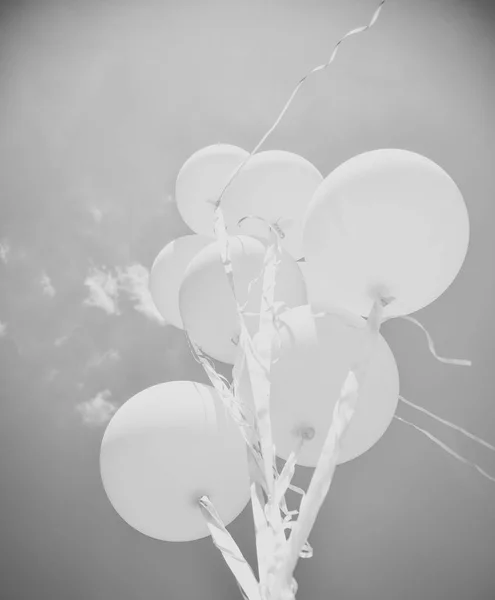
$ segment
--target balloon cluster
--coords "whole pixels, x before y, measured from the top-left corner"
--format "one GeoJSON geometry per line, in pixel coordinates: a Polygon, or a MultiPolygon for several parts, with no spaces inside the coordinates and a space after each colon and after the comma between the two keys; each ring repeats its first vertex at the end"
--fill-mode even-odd
{"type": "MultiPolygon", "coordinates": [[[[240,324],[236,305],[243,307],[246,327],[253,337],[258,330],[264,267],[270,229],[279,235],[280,251],[274,299],[279,307],[270,374],[270,412],[273,440],[277,456],[287,460],[303,427],[315,430],[302,449],[296,463],[309,467],[316,467],[344,380],[366,343],[368,318],[378,291],[388,299],[382,316],[390,318],[411,313],[436,300],[454,280],[466,256],[470,226],[462,195],[451,177],[430,159],[408,150],[382,149],[363,153],[341,164],[324,179],[316,167],[302,157],[286,151],[264,151],[252,156],[226,189],[227,182],[249,153],[233,145],[219,144],[199,150],[187,160],[178,174],[175,199],[181,216],[194,233],[176,239],[164,247],[154,261],[150,276],[150,291],[156,307],[170,325],[183,329],[204,355],[234,365],[239,351],[240,324]],[[229,286],[213,224],[215,203],[223,189],[222,211],[227,231],[235,294],[229,286]]],[[[226,525],[246,507],[250,493],[245,441],[213,386],[176,380],[151,387],[131,398],[117,411],[108,426],[101,445],[101,473],[105,491],[118,514],[134,528],[154,538],[172,541],[199,539],[210,534],[198,506],[198,497],[208,495],[226,525]]],[[[399,395],[398,369],[391,349],[380,334],[370,363],[354,416],[342,441],[338,463],[346,462],[366,452],[381,438],[393,418],[399,395]]]]}

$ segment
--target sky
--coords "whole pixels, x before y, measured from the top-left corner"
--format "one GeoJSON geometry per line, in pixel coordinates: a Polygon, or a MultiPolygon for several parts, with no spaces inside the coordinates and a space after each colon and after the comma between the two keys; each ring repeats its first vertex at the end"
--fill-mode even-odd
{"type": "MultiPolygon", "coordinates": [[[[378,3],[367,0],[208,1],[19,1],[0,4],[0,529],[2,552],[0,595],[2,599],[101,600],[232,600],[242,596],[211,539],[172,544],[147,538],[124,523],[106,500],[99,474],[99,448],[105,426],[120,405],[143,388],[170,380],[208,381],[190,353],[184,333],[164,323],[152,304],[146,282],[153,259],[169,241],[190,232],[179,216],[174,200],[175,177],[185,160],[198,149],[220,141],[251,150],[274,121],[299,78],[328,59],[337,40],[352,28],[367,24],[378,3]]],[[[494,444],[495,257],[493,160],[495,155],[495,12],[488,1],[389,1],[372,29],[343,43],[333,67],[309,79],[264,149],[285,149],[308,158],[325,175],[351,156],[374,148],[397,147],[422,153],[441,165],[460,186],[470,215],[471,237],[467,258],[457,279],[438,301],[414,314],[432,333],[440,354],[473,360],[472,368],[443,365],[429,354],[423,333],[401,319],[387,322],[382,330],[398,362],[402,395],[494,444]]],[[[395,420],[379,443],[366,454],[338,468],[332,487],[310,538],[315,556],[299,562],[295,574],[302,599],[410,600],[419,598],[489,600],[495,598],[495,485],[442,450],[415,429],[395,420]]],[[[398,412],[495,476],[494,454],[411,408],[400,404],[398,412]]],[[[256,563],[250,506],[228,528],[254,567],[256,563]]],[[[307,488],[312,470],[301,468],[294,483],[307,488]]]]}

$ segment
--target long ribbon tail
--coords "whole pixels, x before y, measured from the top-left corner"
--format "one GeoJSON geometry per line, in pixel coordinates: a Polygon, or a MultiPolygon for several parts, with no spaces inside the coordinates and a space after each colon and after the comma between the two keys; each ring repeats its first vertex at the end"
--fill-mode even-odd
{"type": "Polygon", "coordinates": [[[233,368],[233,391],[236,398],[245,406],[250,408],[249,416],[252,427],[252,444],[256,449],[256,454],[248,452],[248,465],[251,484],[250,489],[256,544],[259,577],[263,600],[266,586],[266,570],[263,566],[269,563],[271,532],[264,510],[265,496],[268,492],[265,478],[263,457],[257,425],[257,420],[253,410],[254,404],[251,387],[245,388],[246,379],[242,377],[244,370],[247,365],[244,349],[241,343],[238,351],[238,355],[233,368]]]}
{"type": "Polygon", "coordinates": [[[283,565],[278,584],[282,587],[286,586],[289,582],[298,560],[301,551],[316,520],[317,515],[328,492],[333,476],[337,462],[339,440],[352,416],[353,410],[348,407],[356,398],[358,391],[358,384],[353,372],[350,372],[346,380],[345,389],[335,407],[332,422],[316,469],[307,492],[301,503],[298,520],[293,524],[286,559],[283,565]]]}
{"type": "Polygon", "coordinates": [[[401,315],[397,317],[410,322],[414,324],[420,328],[424,332],[426,336],[429,349],[434,358],[440,362],[447,364],[455,365],[460,366],[472,366],[472,361],[467,359],[446,358],[438,355],[435,349],[434,343],[432,337],[425,327],[416,319],[408,315],[401,315]]]}
{"type": "Polygon", "coordinates": [[[262,460],[261,454],[256,444],[255,432],[253,430],[253,420],[250,416],[250,409],[249,405],[242,402],[239,396],[233,393],[224,377],[217,373],[209,359],[193,341],[189,337],[186,331],[186,336],[193,356],[198,363],[202,365],[209,378],[212,385],[218,393],[221,400],[224,406],[238,427],[250,453],[253,457],[255,464],[258,465],[258,471],[262,460]]]}
{"type": "MultiPolygon", "coordinates": [[[[241,308],[236,298],[236,303],[240,326],[240,351],[244,352],[253,388],[255,389],[254,398],[255,405],[254,428],[251,432],[250,474],[252,474],[256,455],[253,440],[257,437],[264,464],[264,475],[262,482],[252,479],[253,516],[257,522],[258,531],[263,531],[270,536],[274,544],[272,568],[279,563],[286,546],[285,533],[280,513],[280,504],[274,501],[274,481],[273,473],[274,457],[269,416],[269,399],[264,396],[270,391],[269,377],[272,337],[268,323],[270,314],[273,329],[273,293],[269,290],[275,286],[275,272],[276,260],[274,259],[275,245],[271,244],[267,251],[265,262],[262,307],[260,317],[260,344],[256,351],[246,327],[241,308]],[[264,507],[265,521],[259,512],[263,503],[262,493],[263,489],[268,493],[268,500],[264,507]]],[[[276,128],[287,111],[298,91],[311,74],[326,68],[332,63],[343,40],[355,34],[363,32],[373,26],[378,17],[385,0],[381,1],[368,25],[350,31],[337,42],[328,62],[315,68],[299,81],[275,122],[252,151],[233,173],[215,202],[214,225],[215,236],[219,242],[222,261],[229,285],[235,297],[235,289],[232,266],[229,255],[227,229],[220,205],[226,191],[238,174],[276,128]]],[[[293,599],[297,590],[297,582],[292,578],[288,585],[284,586],[276,600],[293,599]]],[[[260,569],[264,574],[260,574],[260,579],[265,578],[267,565],[266,559],[260,569]]],[[[271,590],[265,589],[262,594],[271,594],[271,590]]],[[[308,543],[303,540],[300,550],[308,543]]],[[[262,546],[257,542],[258,550],[262,546]]]]}
{"type": "Polygon", "coordinates": [[[252,407],[253,427],[252,434],[258,448],[260,459],[259,464],[261,471],[255,472],[255,456],[252,452],[249,461],[249,467],[251,482],[251,497],[254,523],[257,534],[257,546],[258,562],[262,594],[265,595],[267,586],[268,566],[273,554],[275,532],[272,524],[274,515],[265,513],[266,507],[263,491],[270,497],[273,489],[273,470],[271,466],[273,460],[271,440],[271,429],[267,421],[269,414],[267,407],[268,398],[265,398],[266,392],[263,387],[265,374],[245,323],[243,312],[236,295],[232,264],[229,251],[229,239],[223,214],[218,202],[215,207],[214,218],[214,231],[220,246],[220,255],[230,288],[235,302],[240,330],[238,350],[240,354],[238,358],[239,363],[235,371],[237,382],[234,387],[240,392],[242,404],[247,407],[248,403],[252,407]],[[247,398],[248,390],[241,390],[242,372],[247,368],[251,384],[251,398],[247,398]],[[270,435],[267,442],[267,428],[270,435]]]}
{"type": "MultiPolygon", "coordinates": [[[[299,510],[296,509],[289,511],[286,502],[285,495],[289,489],[299,494],[304,498],[306,494],[304,490],[291,484],[294,475],[297,462],[306,441],[306,440],[311,439],[314,434],[314,430],[309,427],[307,431],[303,431],[297,442],[296,446],[289,456],[280,474],[277,473],[275,485],[275,494],[274,503],[278,503],[284,515],[284,530],[292,530],[294,524],[293,517],[299,515],[299,510]]],[[[300,558],[310,558],[313,554],[313,549],[307,540],[299,555],[300,558]]]]}
{"type": "Polygon", "coordinates": [[[449,421],[438,416],[424,408],[415,404],[410,401],[399,395],[399,398],[402,402],[423,413],[426,414],[437,421],[445,425],[462,434],[490,450],[495,452],[495,446],[486,441],[463,428],[454,424],[449,421]]]}
{"type": "Polygon", "coordinates": [[[298,441],[296,447],[289,456],[281,472],[278,476],[275,485],[274,501],[279,505],[283,500],[287,491],[291,485],[292,479],[295,473],[295,468],[306,438],[301,436],[298,441]]]}
{"type": "Polygon", "coordinates": [[[217,202],[220,203],[226,191],[236,177],[255,153],[258,151],[267,139],[273,132],[279,124],[302,86],[309,77],[316,72],[324,70],[330,66],[334,60],[336,56],[340,46],[345,39],[359,33],[363,33],[374,25],[378,18],[382,8],[386,0],[381,0],[368,25],[356,28],[345,34],[336,44],[328,61],[325,63],[314,68],[302,78],[296,85],[288,100],[272,126],[264,135],[249,155],[244,159],[233,173],[231,177],[220,194],[217,202]]]}
{"type": "Polygon", "coordinates": [[[340,396],[335,405],[331,424],[318,462],[307,492],[302,500],[298,520],[293,524],[286,556],[276,582],[276,591],[287,589],[295,567],[319,512],[329,490],[336,467],[340,449],[340,440],[347,429],[354,413],[358,398],[360,388],[366,376],[367,371],[379,334],[380,327],[383,319],[383,309],[386,303],[394,299],[386,299],[378,294],[367,322],[367,327],[369,335],[366,347],[356,363],[352,365],[342,387],[340,396]]]}
{"type": "Polygon", "coordinates": [[[211,534],[214,543],[222,554],[225,561],[231,570],[243,594],[247,600],[262,600],[260,593],[258,582],[252,570],[235,541],[227,530],[216,510],[207,496],[202,496],[199,501],[199,505],[211,534]]]}
{"type": "Polygon", "coordinates": [[[430,433],[424,429],[401,417],[394,415],[394,418],[412,427],[422,433],[441,448],[449,454],[461,462],[473,468],[486,478],[491,481],[495,483],[495,478],[482,469],[479,465],[463,457],[456,452],[444,443],[439,440],[434,436],[430,433]]]}
{"type": "Polygon", "coordinates": [[[274,322],[274,299],[277,269],[281,250],[278,235],[271,230],[269,243],[265,255],[259,331],[256,335],[256,345],[252,341],[244,323],[242,323],[241,344],[245,350],[254,401],[267,482],[269,483],[268,492],[268,497],[264,510],[269,528],[270,540],[267,533],[266,541],[271,549],[270,553],[264,553],[264,558],[260,563],[267,594],[270,587],[270,581],[273,576],[274,566],[283,554],[286,541],[279,504],[276,500],[274,493],[275,450],[273,445],[270,414],[270,394],[271,384],[270,375],[273,340],[275,335],[274,322]]]}

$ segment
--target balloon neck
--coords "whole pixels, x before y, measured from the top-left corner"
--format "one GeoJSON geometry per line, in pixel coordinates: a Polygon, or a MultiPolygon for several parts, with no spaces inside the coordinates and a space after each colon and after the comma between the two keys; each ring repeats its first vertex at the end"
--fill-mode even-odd
{"type": "Polygon", "coordinates": [[[395,297],[391,296],[386,296],[388,297],[380,297],[380,301],[383,308],[384,308],[389,305],[389,304],[395,300],[395,297]]]}
{"type": "Polygon", "coordinates": [[[205,198],[205,202],[212,205],[215,209],[220,205],[220,198],[215,199],[211,198],[207,198],[206,200],[205,198]]]}
{"type": "Polygon", "coordinates": [[[205,507],[207,502],[210,500],[209,496],[203,492],[198,492],[200,493],[195,494],[193,498],[193,501],[194,505],[205,507]]]}
{"type": "Polygon", "coordinates": [[[370,294],[374,301],[379,301],[382,308],[384,308],[394,301],[395,297],[391,295],[390,290],[383,284],[378,284],[370,289],[370,294]]]}
{"type": "Polygon", "coordinates": [[[301,438],[306,441],[309,441],[313,439],[316,433],[315,428],[311,426],[307,425],[301,425],[294,428],[292,432],[296,437],[301,438]]]}

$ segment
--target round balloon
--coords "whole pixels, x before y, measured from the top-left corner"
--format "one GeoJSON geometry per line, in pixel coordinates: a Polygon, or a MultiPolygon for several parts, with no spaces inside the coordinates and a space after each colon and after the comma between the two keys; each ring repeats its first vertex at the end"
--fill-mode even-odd
{"type": "Polygon", "coordinates": [[[215,390],[210,386],[188,381],[175,381],[152,386],[138,393],[120,407],[107,426],[101,445],[100,464],[102,482],[109,500],[120,517],[132,527],[150,537],[167,541],[187,541],[209,536],[209,531],[197,501],[203,494],[208,496],[226,525],[235,519],[248,503],[250,492],[246,446],[238,428],[224,407],[215,390]]]}
{"type": "MultiPolygon", "coordinates": [[[[344,311],[323,316],[315,316],[310,307],[306,305],[285,311],[280,317],[279,338],[274,346],[273,362],[270,377],[271,382],[270,409],[273,437],[277,455],[286,460],[297,444],[301,431],[308,427],[314,429],[314,438],[305,442],[297,464],[310,467],[316,466],[331,423],[334,408],[351,365],[363,350],[370,335],[365,320],[344,311]]],[[[398,402],[399,388],[399,375],[394,357],[384,338],[380,335],[371,360],[364,384],[361,388],[355,412],[342,440],[338,463],[344,463],[366,452],[382,437],[392,420],[398,402]]],[[[244,383],[247,376],[246,370],[242,375],[244,383]]]]}
{"type": "Polygon", "coordinates": [[[259,219],[248,219],[237,225],[240,219],[247,216],[260,217],[270,224],[276,223],[282,236],[281,244],[296,260],[302,256],[302,221],[309,202],[323,179],[322,175],[313,164],[301,156],[290,152],[278,150],[270,150],[253,155],[228,187],[222,201],[222,205],[228,230],[232,234],[245,234],[267,238],[270,228],[259,219]]]}
{"type": "Polygon", "coordinates": [[[192,234],[180,237],[172,241],[163,248],[155,259],[150,272],[149,287],[152,299],[158,311],[167,322],[178,328],[183,329],[179,308],[179,290],[186,268],[194,256],[203,248],[212,242],[212,238],[204,235],[192,234]]]}
{"type": "Polygon", "coordinates": [[[214,205],[209,201],[217,199],[232,175],[249,153],[241,148],[227,144],[216,144],[204,148],[194,153],[184,164],[180,170],[176,182],[176,200],[178,211],[185,222],[194,232],[214,237],[214,205]]]}
{"type": "Polygon", "coordinates": [[[467,252],[469,237],[468,213],[460,191],[454,181],[439,165],[417,153],[396,149],[380,149],[355,156],[335,169],[318,188],[305,215],[303,237],[309,299],[316,308],[343,307],[359,315],[368,316],[377,292],[395,299],[383,309],[386,317],[408,314],[428,305],[445,291],[458,274],[467,252]]]}
{"type": "MultiPolygon", "coordinates": [[[[180,311],[184,326],[193,341],[207,354],[216,359],[231,364],[235,362],[239,338],[240,330],[235,298],[244,309],[246,313],[255,313],[255,316],[246,315],[245,320],[251,335],[258,330],[263,281],[263,269],[266,250],[265,242],[249,236],[229,236],[229,244],[236,295],[235,297],[229,285],[221,258],[219,242],[213,242],[198,253],[188,266],[179,291],[179,301],[180,311]]],[[[290,307],[298,306],[306,303],[306,287],[300,270],[295,260],[286,252],[282,251],[278,269],[275,290],[275,301],[283,302],[290,307]]]]}

